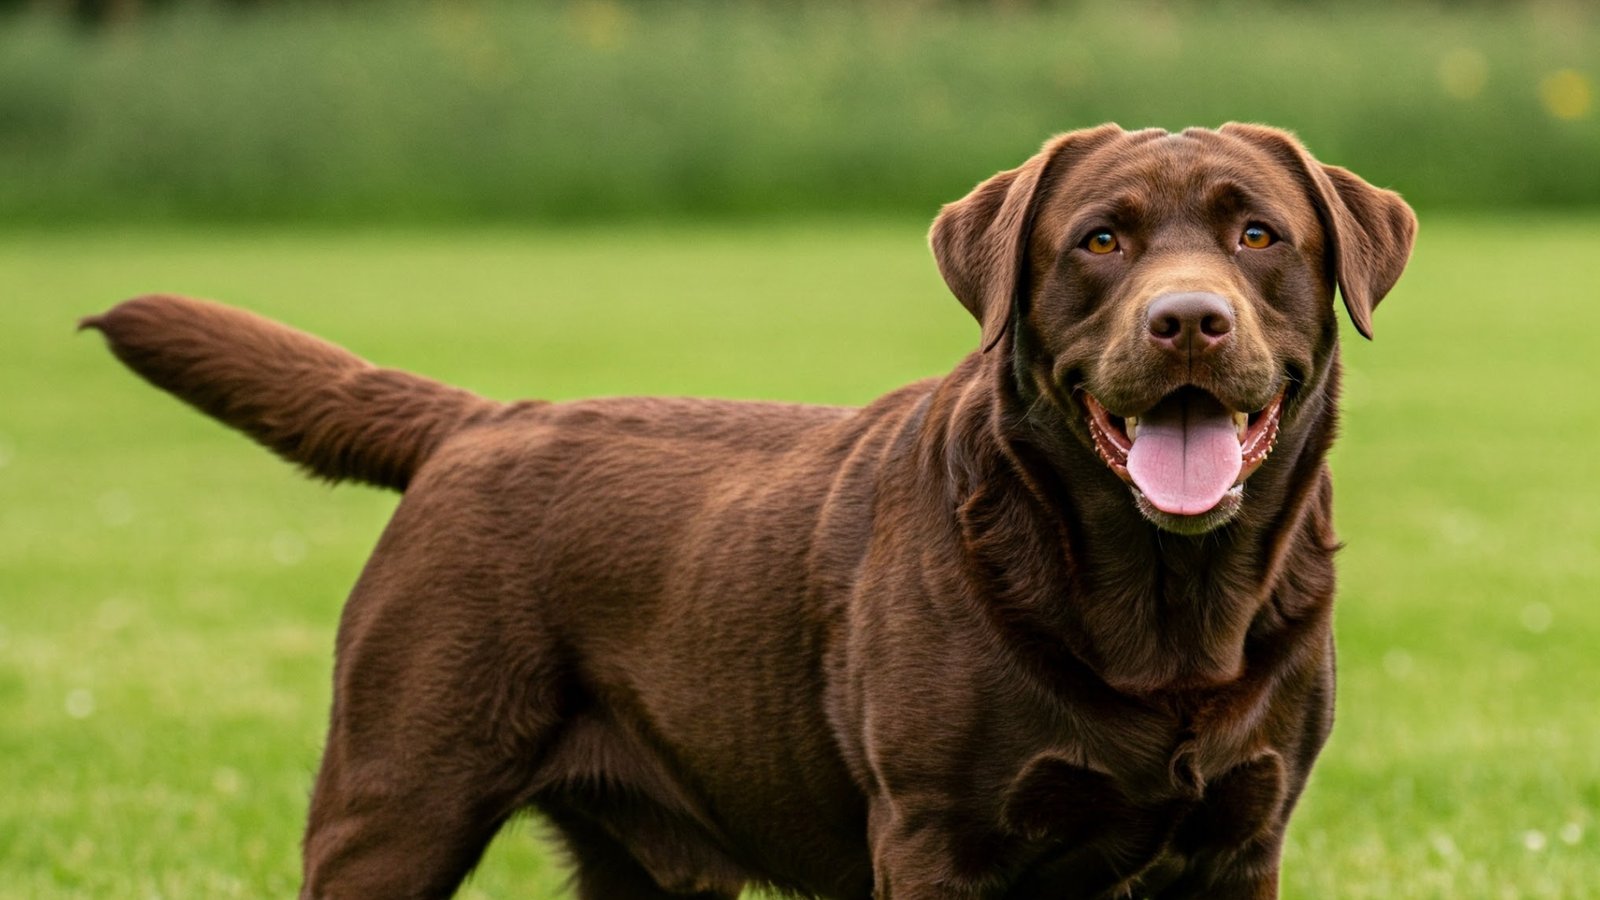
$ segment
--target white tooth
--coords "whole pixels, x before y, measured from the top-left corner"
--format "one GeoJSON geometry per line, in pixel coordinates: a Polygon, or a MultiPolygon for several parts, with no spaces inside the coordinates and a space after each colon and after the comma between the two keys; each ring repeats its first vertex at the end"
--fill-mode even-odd
{"type": "Polygon", "coordinates": [[[1243,412],[1233,412],[1233,418],[1238,436],[1242,441],[1248,429],[1248,414],[1243,412]]]}
{"type": "Polygon", "coordinates": [[[1125,419],[1125,428],[1127,436],[1130,442],[1136,439],[1136,435],[1138,423],[1137,417],[1129,417],[1125,419]]]}

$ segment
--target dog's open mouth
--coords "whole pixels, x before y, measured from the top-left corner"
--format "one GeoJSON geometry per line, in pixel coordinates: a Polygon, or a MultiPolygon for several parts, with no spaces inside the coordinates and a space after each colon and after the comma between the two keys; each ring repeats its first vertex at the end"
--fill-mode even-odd
{"type": "Polygon", "coordinates": [[[1088,391],[1081,392],[1095,449],[1112,471],[1133,486],[1143,508],[1145,504],[1162,515],[1158,524],[1167,524],[1166,518],[1213,517],[1215,513],[1225,513],[1224,520],[1237,510],[1244,481],[1267,459],[1277,438],[1284,396],[1282,390],[1262,409],[1251,413],[1230,409],[1208,391],[1186,386],[1170,393],[1136,418],[1111,415],[1088,391]]]}

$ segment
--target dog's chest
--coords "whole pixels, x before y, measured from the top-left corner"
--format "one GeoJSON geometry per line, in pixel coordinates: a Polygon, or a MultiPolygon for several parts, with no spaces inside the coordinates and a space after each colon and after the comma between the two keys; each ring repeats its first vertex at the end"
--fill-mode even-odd
{"type": "Polygon", "coordinates": [[[1124,728],[1103,730],[1119,735],[1115,744],[1044,750],[1023,763],[1006,794],[1003,814],[1008,828],[1023,837],[1027,846],[1018,897],[1043,892],[1052,896],[1095,897],[1107,892],[1157,888],[1197,860],[1215,859],[1239,851],[1277,820],[1287,795],[1287,775],[1282,755],[1264,745],[1255,729],[1203,729],[1204,719],[1164,710],[1123,722],[1124,728]]]}

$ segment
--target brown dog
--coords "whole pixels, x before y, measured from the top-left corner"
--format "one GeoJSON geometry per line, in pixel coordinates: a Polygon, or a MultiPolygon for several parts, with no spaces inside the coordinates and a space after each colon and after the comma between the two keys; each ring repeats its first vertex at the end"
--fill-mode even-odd
{"type": "Polygon", "coordinates": [[[141,297],[88,321],[139,374],[326,479],[358,479],[406,492],[343,612],[332,723],[305,836],[304,897],[446,896],[456,888],[502,823],[526,807],[542,811],[570,849],[581,898],[735,897],[746,884],[834,898],[1274,898],[1286,822],[1331,725],[1335,667],[1329,620],[1334,581],[1327,451],[1334,434],[1339,373],[1334,285],[1362,334],[1410,255],[1416,219],[1398,196],[1312,159],[1290,135],[1261,126],[1174,133],[1102,127],[1059,136],[1019,168],[996,175],[938,216],[930,241],[947,284],[982,325],[982,347],[946,377],[910,385],[860,410],[657,398],[501,405],[409,374],[373,367],[337,348],[246,313],[175,297],[141,297]]]}

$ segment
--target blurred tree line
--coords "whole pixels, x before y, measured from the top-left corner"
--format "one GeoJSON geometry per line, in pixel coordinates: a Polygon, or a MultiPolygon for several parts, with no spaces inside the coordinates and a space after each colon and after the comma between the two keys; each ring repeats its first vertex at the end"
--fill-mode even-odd
{"type": "Polygon", "coordinates": [[[1039,3],[915,0],[787,5],[720,0],[464,0],[313,3],[297,0],[0,0],[0,210],[9,224],[148,221],[506,221],[856,213],[928,215],[990,172],[1016,164],[1054,132],[1106,122],[1175,129],[1244,119],[1295,129],[1321,158],[1349,166],[1426,208],[1563,208],[1600,206],[1600,124],[1594,87],[1600,55],[1600,4],[1557,1],[1446,6],[1372,3],[1039,3]]]}
{"type": "MultiPolygon", "coordinates": [[[[0,13],[26,11],[61,16],[89,26],[99,26],[131,21],[144,13],[175,5],[174,0],[0,0],[0,13]]],[[[231,6],[252,8],[266,3],[270,0],[214,0],[231,6]]]]}

